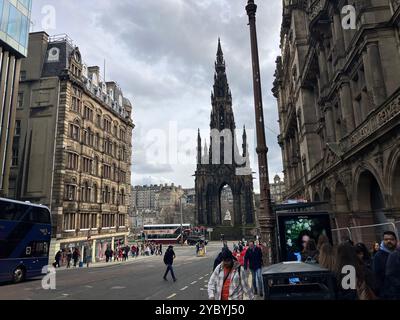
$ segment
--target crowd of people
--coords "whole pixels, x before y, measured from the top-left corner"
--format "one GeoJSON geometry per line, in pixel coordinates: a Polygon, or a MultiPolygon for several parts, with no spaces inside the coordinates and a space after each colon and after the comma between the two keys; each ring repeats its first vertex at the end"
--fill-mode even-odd
{"type": "MultiPolygon", "coordinates": [[[[316,241],[310,237],[304,236],[302,240],[302,249],[298,259],[305,263],[316,264],[330,271],[334,284],[334,292],[337,300],[376,300],[380,299],[391,300],[400,300],[400,248],[396,234],[388,230],[383,235],[381,243],[375,243],[371,251],[362,243],[355,244],[349,239],[336,246],[332,245],[328,237],[321,235],[316,241]],[[355,267],[355,288],[349,289],[341,284],[348,273],[343,271],[349,266],[355,267]]],[[[214,271],[208,283],[208,294],[210,300],[242,300],[245,296],[252,300],[257,293],[261,298],[264,292],[262,274],[264,246],[251,240],[247,243],[241,241],[233,246],[233,253],[229,249],[226,242],[214,262],[214,271]],[[251,272],[252,278],[252,283],[248,285],[247,278],[251,272]]]]}
{"type": "Polygon", "coordinates": [[[393,231],[388,231],[383,233],[383,239],[380,245],[370,252],[364,243],[360,243],[354,244],[352,241],[348,240],[337,246],[332,246],[326,237],[320,237],[317,244],[310,242],[306,242],[302,256],[302,261],[313,260],[321,266],[331,271],[335,277],[337,290],[337,298],[341,300],[355,300],[400,299],[400,250],[397,237],[393,231]],[[342,285],[342,280],[345,275],[343,268],[350,265],[354,267],[356,271],[356,289],[345,290],[342,285]]]}
{"type": "Polygon", "coordinates": [[[245,295],[248,299],[253,299],[255,294],[263,297],[264,292],[262,276],[263,258],[263,244],[252,241],[246,242],[243,240],[234,245],[233,252],[229,248],[225,240],[222,250],[214,261],[214,270],[208,283],[208,294],[210,300],[243,300],[245,295]],[[248,271],[250,271],[252,278],[251,286],[248,285],[248,271]]]}
{"type": "MultiPolygon", "coordinates": [[[[154,242],[146,241],[142,243],[136,243],[131,246],[127,245],[119,245],[113,250],[109,245],[104,253],[105,261],[107,263],[115,261],[127,261],[129,257],[136,258],[140,256],[144,256],[163,255],[163,249],[162,244],[157,244],[154,242]]],[[[79,249],[75,247],[72,251],[70,248],[66,248],[57,252],[54,258],[53,267],[58,268],[62,266],[66,266],[66,268],[70,268],[73,261],[73,267],[78,267],[82,256],[79,249]]],[[[91,248],[85,249],[85,254],[82,259],[88,268],[92,261],[92,257],[91,256],[92,252],[91,248]]]]}

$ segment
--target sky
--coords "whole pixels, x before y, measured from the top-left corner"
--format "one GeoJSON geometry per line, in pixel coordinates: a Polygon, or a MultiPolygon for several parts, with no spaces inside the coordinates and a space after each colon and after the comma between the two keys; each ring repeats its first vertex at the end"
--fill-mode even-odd
{"type": "MultiPolygon", "coordinates": [[[[226,63],[228,81],[232,92],[234,112],[239,146],[241,146],[242,128],[246,126],[249,143],[251,166],[254,173],[254,190],[259,190],[257,165],[254,106],[249,29],[244,0],[159,0],[155,1],[131,0],[33,0],[31,31],[45,31],[50,35],[67,34],[79,48],[85,64],[100,66],[102,75],[105,61],[105,76],[107,81],[116,81],[133,106],[133,119],[135,126],[133,133],[132,185],[175,183],[185,188],[194,188],[194,174],[196,167],[196,148],[198,127],[209,146],[211,101],[210,97],[213,84],[218,38],[220,37],[226,63]]],[[[281,151],[277,141],[279,132],[277,103],[271,92],[276,58],[280,53],[279,46],[280,28],[282,13],[281,0],[258,0],[257,25],[262,82],[266,137],[269,150],[268,157],[270,180],[278,173],[283,178],[281,151]]]]}

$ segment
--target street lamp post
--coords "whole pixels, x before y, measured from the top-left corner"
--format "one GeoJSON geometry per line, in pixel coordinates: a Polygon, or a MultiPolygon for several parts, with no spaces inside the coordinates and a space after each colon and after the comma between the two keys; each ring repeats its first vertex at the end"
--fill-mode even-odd
{"type": "Polygon", "coordinates": [[[260,187],[260,203],[258,219],[259,221],[262,240],[267,242],[267,254],[266,261],[270,264],[274,264],[274,258],[273,256],[275,248],[274,242],[274,219],[271,204],[269,178],[267,157],[268,149],[266,143],[264,123],[261,82],[259,60],[256,26],[256,16],[257,6],[254,2],[254,0],[249,0],[246,9],[249,19],[251,46],[253,77],[254,96],[255,106],[255,114],[257,138],[257,147],[256,151],[258,156],[260,187]]]}
{"type": "Polygon", "coordinates": [[[180,199],[180,207],[181,223],[181,246],[183,246],[183,216],[182,201],[183,196],[181,196],[180,199]]]}

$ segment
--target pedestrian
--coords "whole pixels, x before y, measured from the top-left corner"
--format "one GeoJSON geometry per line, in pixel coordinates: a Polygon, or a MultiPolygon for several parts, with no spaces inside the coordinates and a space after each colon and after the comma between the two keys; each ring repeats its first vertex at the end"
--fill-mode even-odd
{"type": "Polygon", "coordinates": [[[365,280],[367,285],[374,293],[374,299],[376,299],[377,288],[377,284],[376,280],[375,275],[372,269],[372,260],[367,248],[364,243],[357,243],[355,247],[357,255],[361,262],[364,274],[365,280]]]}
{"type": "Polygon", "coordinates": [[[85,251],[86,255],[85,258],[87,267],[88,269],[91,262],[92,264],[92,248],[89,246],[88,246],[85,251]]]}
{"type": "Polygon", "coordinates": [[[140,254],[140,248],[139,244],[136,248],[136,256],[137,258],[140,254]]]}
{"type": "Polygon", "coordinates": [[[72,256],[74,263],[74,267],[76,267],[79,259],[80,257],[80,253],[78,249],[79,248],[74,248],[73,256],[72,256]]]}
{"type": "Polygon", "coordinates": [[[250,241],[248,250],[246,252],[244,259],[244,268],[246,271],[248,266],[250,270],[252,275],[252,287],[255,294],[259,294],[262,298],[263,294],[263,288],[262,271],[263,261],[262,252],[259,247],[255,246],[254,241],[250,241]]]}
{"type": "Polygon", "coordinates": [[[67,268],[70,268],[71,264],[72,257],[72,253],[70,248],[68,248],[67,253],[67,268]]]}
{"type": "Polygon", "coordinates": [[[178,281],[177,280],[174,273],[172,265],[173,265],[173,262],[176,257],[172,245],[169,245],[168,248],[165,253],[164,258],[164,262],[167,267],[163,279],[167,281],[167,278],[166,278],[169,272],[170,272],[174,282],[178,281]]]}
{"type": "Polygon", "coordinates": [[[162,245],[160,242],[159,247],[159,254],[162,255],[162,245]]]}
{"type": "Polygon", "coordinates": [[[60,262],[62,254],[62,251],[60,250],[56,253],[55,258],[55,262],[54,266],[55,268],[59,267],[57,268],[61,267],[60,262]]]}
{"type": "Polygon", "coordinates": [[[379,242],[375,241],[377,242],[373,242],[375,243],[373,244],[371,252],[372,258],[374,258],[375,254],[379,251],[380,247],[380,246],[379,242]]]}
{"type": "Polygon", "coordinates": [[[335,266],[335,251],[333,246],[328,242],[321,245],[319,252],[318,261],[319,265],[323,268],[327,269],[332,272],[334,272],[335,266]]]}
{"type": "Polygon", "coordinates": [[[208,292],[209,300],[244,300],[244,294],[251,300],[254,300],[254,295],[247,282],[246,277],[239,262],[234,259],[232,252],[225,247],[222,251],[221,256],[222,262],[216,267],[209,280],[208,285],[208,292]]]}
{"type": "Polygon", "coordinates": [[[108,263],[110,259],[110,250],[108,246],[107,247],[106,251],[105,249],[106,263],[108,263]]]}
{"type": "Polygon", "coordinates": [[[386,231],[383,235],[383,240],[378,251],[375,255],[373,261],[373,270],[377,283],[376,285],[377,289],[377,293],[379,297],[383,298],[384,294],[384,289],[386,270],[386,266],[387,260],[390,254],[396,250],[397,244],[397,237],[395,233],[391,231],[386,231]]]}
{"type": "Polygon", "coordinates": [[[387,260],[385,275],[384,294],[384,299],[396,300],[400,300],[400,246],[395,251],[390,254],[387,260]]]}

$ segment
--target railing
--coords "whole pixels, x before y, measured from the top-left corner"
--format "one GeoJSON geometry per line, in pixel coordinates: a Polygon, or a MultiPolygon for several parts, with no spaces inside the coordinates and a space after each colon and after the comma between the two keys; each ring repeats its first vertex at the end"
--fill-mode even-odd
{"type": "Polygon", "coordinates": [[[340,244],[346,240],[350,240],[356,243],[363,242],[368,248],[372,248],[373,244],[376,242],[380,243],[382,239],[382,235],[384,231],[393,231],[398,237],[400,228],[400,221],[393,223],[394,222],[388,223],[376,224],[360,226],[342,228],[332,229],[332,233],[334,244],[340,244]]]}

